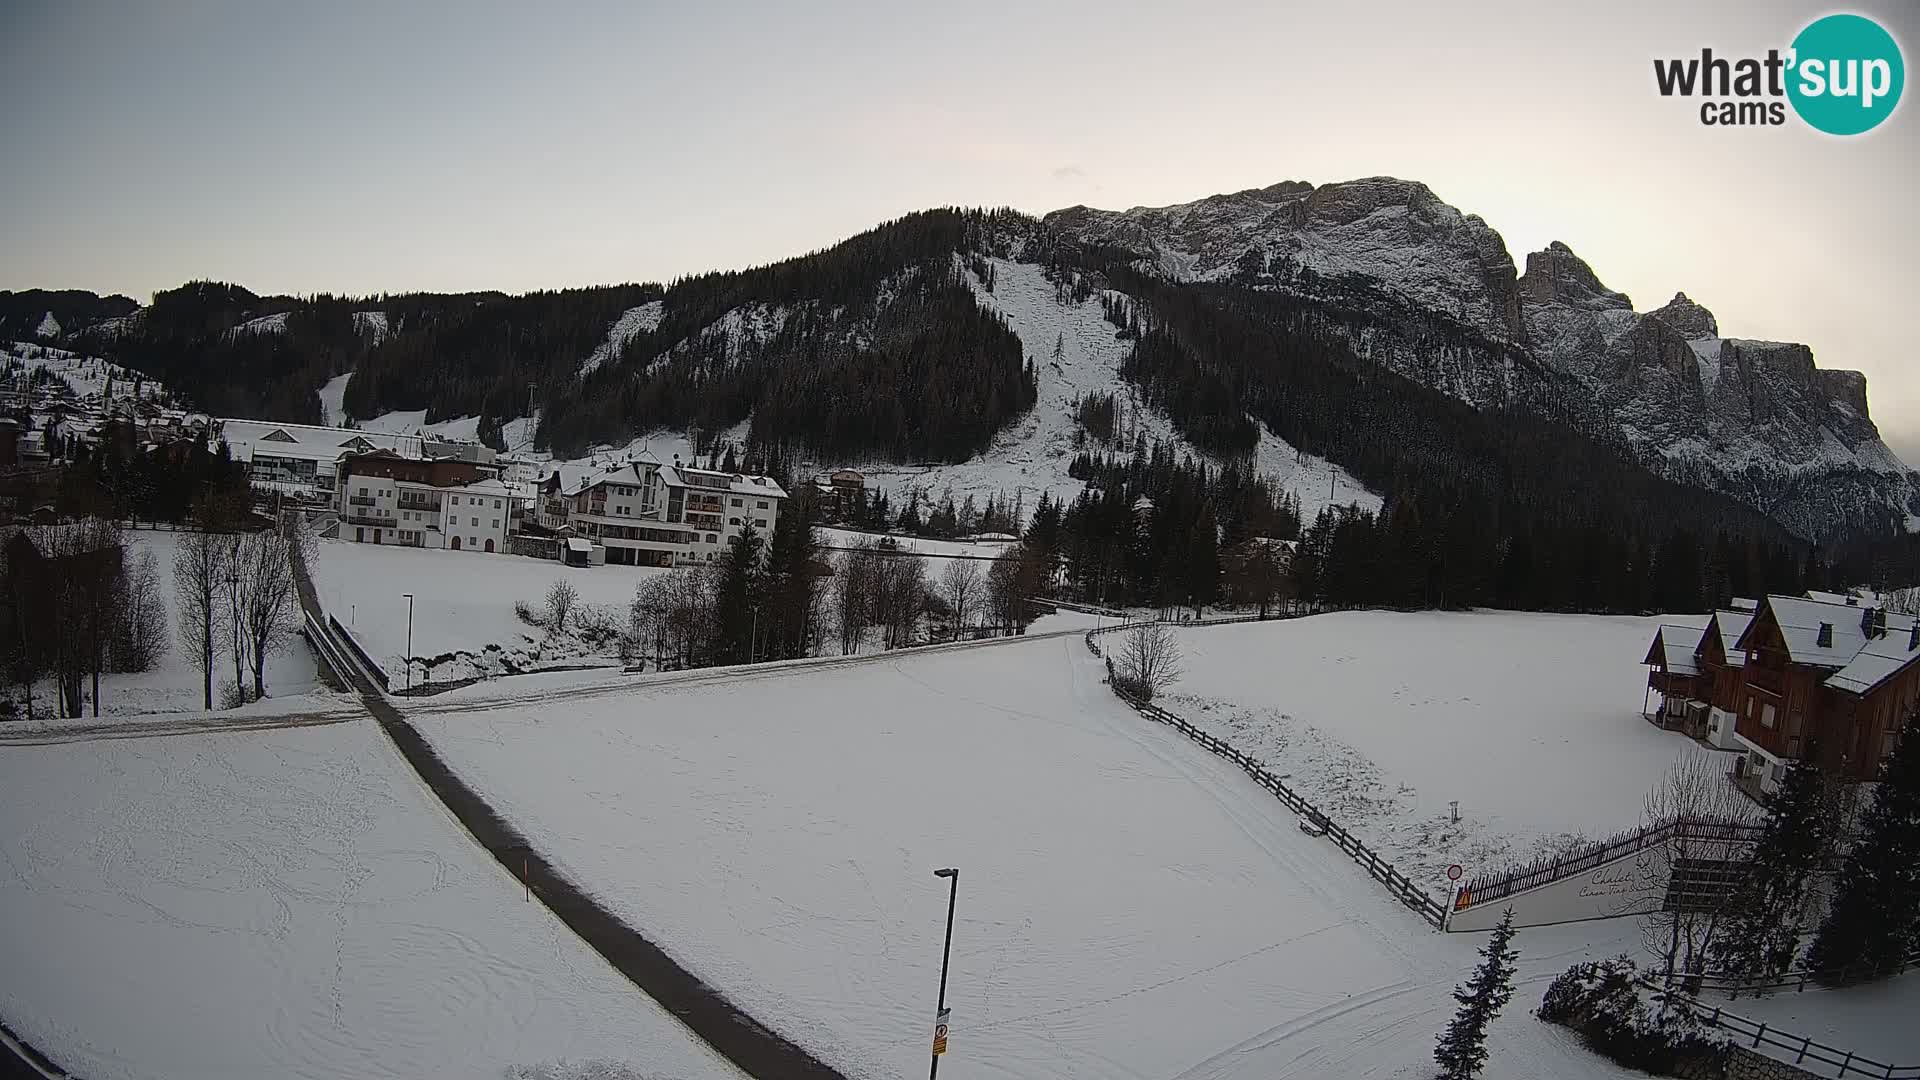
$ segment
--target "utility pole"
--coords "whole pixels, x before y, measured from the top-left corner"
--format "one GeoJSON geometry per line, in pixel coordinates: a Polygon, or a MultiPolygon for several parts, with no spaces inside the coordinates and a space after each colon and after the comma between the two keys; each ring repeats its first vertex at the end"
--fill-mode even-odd
{"type": "Polygon", "coordinates": [[[408,615],[405,662],[406,666],[406,689],[410,694],[411,686],[411,668],[413,661],[411,640],[412,636],[413,620],[414,594],[407,593],[402,595],[406,598],[408,605],[408,615]]]}

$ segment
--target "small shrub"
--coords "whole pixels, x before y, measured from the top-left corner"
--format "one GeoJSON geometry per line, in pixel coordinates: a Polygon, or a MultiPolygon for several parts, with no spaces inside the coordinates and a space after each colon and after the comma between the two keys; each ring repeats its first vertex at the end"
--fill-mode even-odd
{"type": "Polygon", "coordinates": [[[569,616],[577,606],[579,599],[577,590],[570,582],[564,579],[554,581],[547,594],[544,626],[551,632],[558,633],[564,630],[569,616]]]}
{"type": "Polygon", "coordinates": [[[517,618],[528,625],[538,627],[542,625],[540,617],[535,614],[529,603],[523,600],[516,600],[514,604],[514,611],[517,618]]]}
{"type": "Polygon", "coordinates": [[[1658,1075],[1717,1075],[1729,1052],[1727,1044],[1708,1029],[1684,1002],[1674,1001],[1665,1010],[1650,1010],[1636,983],[1639,974],[1633,962],[1624,955],[1605,960],[1575,964],[1550,984],[1536,1013],[1537,1018],[1574,1029],[1588,1048],[1621,1065],[1658,1075]]]}

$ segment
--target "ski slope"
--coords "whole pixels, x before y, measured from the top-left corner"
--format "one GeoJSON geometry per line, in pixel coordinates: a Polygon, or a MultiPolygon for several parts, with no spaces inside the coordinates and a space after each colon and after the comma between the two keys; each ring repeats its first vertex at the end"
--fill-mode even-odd
{"type": "Polygon", "coordinates": [[[1387,855],[1415,881],[1447,897],[1446,866],[1460,862],[1468,875],[1582,836],[1596,839],[1640,825],[1645,795],[1677,758],[1709,752],[1687,737],[1656,728],[1640,717],[1647,675],[1639,663],[1657,625],[1676,619],[1480,612],[1337,612],[1298,620],[1189,628],[1178,631],[1184,675],[1158,703],[1249,753],[1258,754],[1297,791],[1387,855]],[[1461,821],[1450,820],[1457,799],[1461,821]]]}
{"type": "MultiPolygon", "coordinates": [[[[0,748],[0,941],[0,1018],[73,1074],[92,1080],[298,1080],[502,1077],[512,1068],[601,1060],[649,1077],[714,1080],[739,1076],[534,902],[469,838],[369,721],[328,727],[0,748]]],[[[553,1076],[594,1075],[578,1067],[553,1076]]]]}
{"type": "MultiPolygon", "coordinates": [[[[1163,440],[1198,458],[1206,457],[1187,443],[1164,413],[1141,402],[1137,388],[1120,378],[1120,366],[1131,347],[1104,316],[1099,295],[1078,303],[1060,302],[1041,265],[991,258],[995,284],[991,291],[969,270],[965,275],[982,307],[1003,317],[1035,367],[1039,394],[1034,408],[998,434],[987,451],[964,463],[926,467],[874,464],[859,466],[895,494],[896,508],[904,504],[904,491],[914,487],[937,498],[950,488],[956,501],[971,493],[982,505],[988,495],[1023,496],[1029,511],[1042,491],[1069,503],[1085,486],[1066,472],[1077,452],[1075,403],[1093,394],[1112,394],[1121,405],[1122,425],[1151,443],[1163,440]]],[[[1278,490],[1297,493],[1307,523],[1325,506],[1355,504],[1372,511],[1381,500],[1343,470],[1313,455],[1303,455],[1263,427],[1254,462],[1257,471],[1274,479],[1278,490]]]]}
{"type": "MultiPolygon", "coordinates": [[[[1432,1039],[1454,1008],[1448,991],[1470,969],[1476,940],[1438,935],[1394,903],[1235,768],[1119,705],[1078,636],[883,658],[848,666],[690,681],[639,682],[627,693],[415,713],[424,735],[570,876],[708,980],[853,1078],[914,1076],[926,1063],[948,892],[930,871],[946,864],[961,868],[951,982],[952,1050],[940,1070],[950,1080],[1014,1077],[1273,1080],[1284,1077],[1426,1075],[1432,1039]]],[[[1623,1076],[1525,1014],[1547,978],[1575,959],[1619,950],[1625,937],[1539,933],[1519,998],[1496,1026],[1492,1079],[1623,1076]]]]}

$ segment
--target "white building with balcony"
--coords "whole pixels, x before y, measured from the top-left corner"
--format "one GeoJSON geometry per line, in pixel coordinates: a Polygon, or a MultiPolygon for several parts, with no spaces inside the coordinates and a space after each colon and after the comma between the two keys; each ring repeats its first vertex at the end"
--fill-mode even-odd
{"type": "Polygon", "coordinates": [[[569,527],[575,537],[587,538],[605,548],[605,562],[627,565],[667,566],[712,563],[749,524],[765,539],[772,538],[787,492],[769,477],[722,473],[644,457],[589,475],[558,467],[541,486],[536,517],[547,528],[569,527]]]}
{"type": "Polygon", "coordinates": [[[387,451],[346,458],[340,462],[336,508],[340,515],[338,537],[359,542],[489,553],[508,551],[508,536],[519,529],[518,497],[510,486],[466,461],[409,459],[387,451]]]}

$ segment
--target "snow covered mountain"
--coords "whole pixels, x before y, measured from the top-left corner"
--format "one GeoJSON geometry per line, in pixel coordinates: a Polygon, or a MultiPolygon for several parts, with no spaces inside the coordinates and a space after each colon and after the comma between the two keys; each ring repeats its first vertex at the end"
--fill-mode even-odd
{"type": "Polygon", "coordinates": [[[1681,295],[1657,311],[1636,313],[1628,296],[1605,288],[1593,270],[1563,243],[1529,255],[1520,275],[1498,231],[1445,203],[1422,183],[1378,177],[1319,186],[1292,182],[1165,207],[1109,211],[1075,207],[1046,215],[1044,225],[1085,245],[1133,252],[1138,266],[1173,281],[1215,283],[1274,290],[1351,306],[1358,300],[1386,326],[1412,312],[1452,322],[1463,334],[1441,354],[1370,324],[1354,330],[1356,348],[1400,373],[1476,405],[1553,402],[1561,415],[1617,439],[1656,473],[1733,496],[1807,536],[1823,536],[1851,526],[1920,528],[1920,477],[1885,446],[1868,414],[1865,377],[1857,372],[1819,369],[1808,346],[1723,337],[1712,314],[1681,295]]]}

